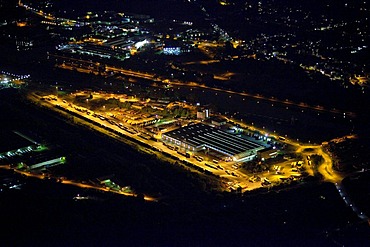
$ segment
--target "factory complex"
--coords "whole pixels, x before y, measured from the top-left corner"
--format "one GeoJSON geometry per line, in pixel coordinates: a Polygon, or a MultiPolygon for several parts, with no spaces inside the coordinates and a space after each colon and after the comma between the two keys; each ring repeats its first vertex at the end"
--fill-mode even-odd
{"type": "Polygon", "coordinates": [[[230,133],[215,127],[210,126],[202,123],[199,123],[190,125],[162,134],[162,140],[165,144],[173,146],[179,151],[192,153],[201,152],[211,155],[221,160],[230,161],[246,161],[255,158],[258,152],[267,148],[267,145],[253,141],[250,137],[230,133]]]}

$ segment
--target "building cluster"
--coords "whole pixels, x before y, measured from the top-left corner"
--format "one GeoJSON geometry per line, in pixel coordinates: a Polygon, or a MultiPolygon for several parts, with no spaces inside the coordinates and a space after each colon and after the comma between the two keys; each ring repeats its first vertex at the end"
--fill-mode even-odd
{"type": "Polygon", "coordinates": [[[151,41],[151,32],[142,25],[151,23],[155,20],[145,15],[138,15],[110,12],[94,13],[90,12],[85,16],[79,17],[75,20],[64,21],[60,22],[60,18],[56,18],[58,29],[69,30],[63,38],[64,42],[60,44],[56,47],[58,52],[67,55],[71,55],[75,54],[84,57],[88,56],[97,58],[108,59],[124,60],[130,57],[130,55],[135,53],[151,41]]]}
{"type": "Polygon", "coordinates": [[[272,0],[264,2],[260,1],[256,4],[248,4],[239,14],[246,16],[246,26],[260,25],[260,30],[250,38],[246,39],[238,44],[241,51],[247,54],[255,54],[257,58],[267,60],[274,59],[299,66],[308,73],[322,75],[346,88],[351,84],[367,86],[370,75],[367,65],[368,61],[366,57],[369,49],[368,45],[370,38],[369,27],[370,21],[367,15],[370,6],[364,1],[350,3],[338,2],[335,6],[331,4],[316,6],[316,12],[313,5],[307,6],[303,3],[292,5],[281,5],[280,1],[272,0]],[[342,13],[347,13],[344,17],[342,13]]]}
{"type": "Polygon", "coordinates": [[[158,54],[171,55],[178,55],[192,51],[194,47],[194,41],[208,38],[214,35],[211,30],[203,30],[193,27],[192,21],[184,21],[172,20],[166,21],[160,20],[156,20],[150,16],[141,14],[125,13],[110,11],[88,12],[82,15],[66,12],[56,12],[52,11],[49,1],[34,2],[30,1],[19,1],[18,4],[20,10],[25,10],[33,16],[25,15],[12,22],[5,20],[0,25],[3,36],[16,45],[18,51],[25,51],[34,49],[39,46],[44,47],[54,45],[56,49],[55,50],[48,48],[48,51],[53,52],[65,56],[95,59],[110,59],[122,61],[128,58],[143,49],[150,49],[158,54]]]}
{"type": "MultiPolygon", "coordinates": [[[[227,6],[237,16],[243,17],[245,30],[240,30],[237,23],[231,23],[227,25],[229,30],[227,34],[223,27],[227,20],[221,15],[217,24],[211,17],[213,13],[207,5],[199,5],[207,18],[209,28],[196,27],[192,21],[166,20],[157,20],[148,15],[125,13],[110,11],[88,12],[82,15],[60,12],[55,13],[51,11],[51,1],[36,2],[30,1],[18,1],[19,9],[24,9],[34,14],[38,19],[27,16],[11,22],[7,20],[1,20],[1,29],[6,31],[0,33],[4,38],[13,40],[18,51],[32,50],[36,47],[46,46],[56,43],[56,53],[65,56],[102,59],[113,59],[121,61],[142,50],[149,49],[159,54],[174,56],[193,51],[198,41],[232,40],[234,45],[237,49],[235,57],[252,57],[263,60],[277,60],[297,66],[304,70],[311,75],[318,74],[347,87],[352,83],[364,87],[368,85],[369,77],[366,55],[369,49],[368,45],[370,37],[368,30],[370,21],[366,14],[369,10],[367,3],[361,1],[353,3],[338,3],[338,8],[329,4],[323,7],[328,11],[319,6],[320,10],[316,14],[311,6],[307,6],[303,3],[292,5],[281,5],[280,1],[274,0],[269,1],[247,2],[241,5],[238,1],[217,1],[222,6],[227,6]],[[259,26],[258,30],[253,31],[247,27],[259,26]],[[339,13],[348,12],[348,16],[344,17],[339,13]],[[36,28],[40,23],[45,29],[36,28]],[[19,28],[12,28],[15,24],[19,28]],[[12,27],[7,30],[7,25],[12,27]]],[[[196,0],[189,3],[199,4],[196,0]]]]}

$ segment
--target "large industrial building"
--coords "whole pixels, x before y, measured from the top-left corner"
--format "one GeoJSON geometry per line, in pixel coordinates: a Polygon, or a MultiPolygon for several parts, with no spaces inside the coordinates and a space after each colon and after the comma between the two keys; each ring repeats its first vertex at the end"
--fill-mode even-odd
{"type": "Polygon", "coordinates": [[[212,151],[221,154],[223,158],[238,161],[250,159],[256,156],[257,152],[266,148],[266,147],[260,144],[239,136],[231,134],[219,129],[200,123],[198,124],[190,125],[162,134],[162,141],[168,144],[179,148],[184,151],[196,152],[205,151],[207,152],[212,151]]]}

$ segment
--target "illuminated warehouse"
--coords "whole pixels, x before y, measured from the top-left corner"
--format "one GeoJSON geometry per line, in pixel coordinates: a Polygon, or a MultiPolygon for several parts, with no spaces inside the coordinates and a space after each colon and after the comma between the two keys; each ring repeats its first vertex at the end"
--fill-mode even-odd
{"type": "Polygon", "coordinates": [[[234,135],[213,127],[200,123],[180,128],[163,134],[161,140],[168,144],[190,152],[198,152],[204,150],[210,150],[222,154],[226,158],[230,158],[235,161],[250,159],[255,156],[257,152],[266,148],[264,146],[239,136],[234,135]]]}

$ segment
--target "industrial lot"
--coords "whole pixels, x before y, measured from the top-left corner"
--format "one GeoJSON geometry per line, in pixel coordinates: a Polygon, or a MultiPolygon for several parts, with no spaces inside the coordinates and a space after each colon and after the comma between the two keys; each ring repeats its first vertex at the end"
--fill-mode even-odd
{"type": "MultiPolygon", "coordinates": [[[[146,151],[159,157],[166,157],[182,164],[183,166],[220,179],[226,190],[237,191],[247,191],[262,187],[268,187],[297,180],[314,174],[314,166],[309,159],[310,155],[321,152],[320,146],[306,146],[311,148],[305,149],[303,144],[298,144],[291,141],[233,121],[217,113],[212,113],[207,109],[182,102],[170,102],[162,100],[141,100],[133,95],[119,95],[102,92],[81,91],[71,93],[61,92],[54,94],[47,94],[39,92],[30,93],[28,99],[35,103],[63,114],[68,118],[72,117],[72,121],[77,122],[121,140],[128,139],[144,146],[146,151]],[[188,117],[177,116],[180,105],[188,117]]],[[[331,164],[327,156],[324,163],[331,164]]]]}

